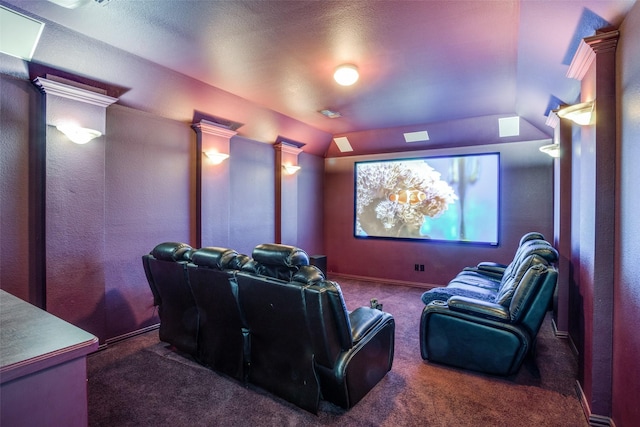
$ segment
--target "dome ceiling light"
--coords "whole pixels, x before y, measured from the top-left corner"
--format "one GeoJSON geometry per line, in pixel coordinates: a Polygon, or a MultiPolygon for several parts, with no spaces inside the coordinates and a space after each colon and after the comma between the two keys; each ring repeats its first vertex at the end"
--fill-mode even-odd
{"type": "Polygon", "coordinates": [[[356,66],[349,64],[345,64],[337,67],[334,73],[334,78],[337,83],[343,86],[349,86],[354,84],[358,80],[359,76],[358,70],[356,66]]]}

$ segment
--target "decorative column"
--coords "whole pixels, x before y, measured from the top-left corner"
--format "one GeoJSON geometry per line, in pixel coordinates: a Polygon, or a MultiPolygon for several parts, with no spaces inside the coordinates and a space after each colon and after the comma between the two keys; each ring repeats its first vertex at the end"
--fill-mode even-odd
{"type": "Polygon", "coordinates": [[[196,166],[196,247],[212,246],[229,247],[229,216],[231,200],[230,195],[230,169],[229,164],[230,140],[237,132],[205,119],[191,125],[197,135],[196,166]]]}
{"type": "Polygon", "coordinates": [[[560,157],[554,159],[554,245],[559,252],[558,269],[558,280],[553,303],[553,324],[556,335],[565,338],[569,336],[569,288],[571,277],[571,235],[572,227],[571,223],[572,207],[572,158],[573,154],[572,145],[572,126],[569,120],[560,120],[555,111],[551,111],[546,124],[554,129],[554,144],[558,144],[560,148],[560,157]]]}
{"type": "Polygon", "coordinates": [[[298,156],[303,150],[297,146],[286,142],[274,143],[275,154],[275,242],[285,244],[296,246],[298,239],[297,226],[298,228],[298,187],[297,174],[300,168],[297,161],[298,156]]]}
{"type": "Polygon", "coordinates": [[[579,274],[579,289],[584,318],[583,364],[579,386],[587,415],[592,425],[609,425],[612,407],[613,314],[615,254],[615,232],[616,203],[615,196],[616,166],[616,60],[615,53],[619,34],[617,30],[597,31],[594,36],[583,39],[568,71],[568,76],[581,81],[581,92],[582,102],[595,100],[595,126],[583,126],[580,130],[580,154],[573,160],[580,162],[581,180],[573,195],[580,198],[579,230],[574,230],[580,243],[580,254],[574,254],[579,260],[575,274],[579,274]]]}
{"type": "Polygon", "coordinates": [[[118,99],[106,96],[105,91],[48,74],[45,78],[37,77],[33,83],[45,94],[46,124],[43,141],[34,148],[42,152],[36,157],[44,160],[40,165],[32,165],[31,177],[42,181],[37,195],[31,195],[42,203],[36,203],[38,210],[33,212],[35,226],[44,232],[34,243],[34,252],[43,254],[41,263],[44,273],[42,302],[47,311],[98,336],[104,336],[105,326],[105,265],[104,258],[105,230],[105,148],[106,108],[118,99]]]}

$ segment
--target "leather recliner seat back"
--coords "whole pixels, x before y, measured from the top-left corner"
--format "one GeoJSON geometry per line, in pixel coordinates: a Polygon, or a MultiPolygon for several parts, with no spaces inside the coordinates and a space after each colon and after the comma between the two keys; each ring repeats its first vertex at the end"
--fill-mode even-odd
{"type": "MultiPolygon", "coordinates": [[[[536,259],[542,263],[551,264],[557,261],[558,255],[555,249],[547,242],[542,240],[542,234],[535,232],[529,232],[522,237],[511,264],[505,265],[492,262],[480,262],[476,268],[470,267],[466,268],[450,281],[447,286],[451,289],[447,291],[453,296],[459,288],[461,293],[467,293],[481,299],[488,301],[494,300],[499,303],[508,303],[508,299],[494,297],[502,289],[506,289],[514,283],[513,278],[517,281],[523,272],[522,264],[525,259],[533,255],[538,255],[536,259]]],[[[429,303],[427,298],[424,303],[429,303]]],[[[446,300],[445,295],[441,296],[446,300]]]]}
{"type": "Polygon", "coordinates": [[[494,302],[507,307],[511,304],[512,298],[516,289],[523,280],[523,276],[528,272],[531,267],[538,265],[548,265],[548,260],[534,252],[533,253],[518,261],[518,263],[508,276],[506,274],[496,295],[494,302]]]}
{"type": "Polygon", "coordinates": [[[305,288],[305,297],[309,327],[313,331],[312,338],[316,363],[326,367],[333,368],[340,355],[353,346],[349,316],[339,285],[331,281],[322,280],[312,284],[305,288]]]}
{"type": "Polygon", "coordinates": [[[549,303],[554,293],[558,274],[556,269],[550,266],[540,264],[530,267],[522,281],[522,285],[517,288],[512,298],[509,308],[512,323],[519,323],[526,329],[532,337],[536,336],[547,312],[549,303]]]}
{"type": "Polygon", "coordinates": [[[246,337],[243,333],[244,323],[237,299],[237,284],[235,280],[235,271],[232,267],[238,266],[238,253],[231,249],[215,247],[206,247],[194,251],[192,257],[192,263],[187,266],[188,275],[199,313],[199,325],[198,348],[196,358],[202,364],[239,380],[243,380],[245,375],[244,354],[246,343],[246,337]]]}
{"type": "Polygon", "coordinates": [[[303,250],[292,246],[279,244],[262,244],[255,247],[252,253],[252,258],[255,263],[253,267],[258,274],[282,280],[290,281],[295,273],[303,266],[309,265],[309,255],[303,250]]]}
{"type": "Polygon", "coordinates": [[[518,274],[518,270],[520,269],[520,264],[528,257],[532,255],[536,255],[547,264],[555,263],[558,259],[558,252],[549,243],[543,240],[528,240],[519,246],[513,260],[505,269],[502,279],[501,284],[518,274]]]}
{"type": "Polygon", "coordinates": [[[523,245],[526,242],[532,240],[538,240],[545,241],[544,235],[538,232],[528,232],[522,236],[519,242],[519,247],[523,245]]]}
{"type": "Polygon", "coordinates": [[[184,243],[172,242],[165,242],[156,246],[151,253],[142,257],[143,265],[151,288],[161,321],[159,331],[160,339],[191,355],[196,355],[199,318],[197,307],[188,279],[186,267],[193,251],[192,247],[184,243]]]}
{"type": "Polygon", "coordinates": [[[249,381],[315,414],[318,408],[320,395],[319,386],[313,367],[313,350],[306,318],[306,309],[304,287],[301,283],[284,281],[239,271],[236,276],[240,306],[243,313],[250,341],[248,360],[250,366],[249,381]]]}

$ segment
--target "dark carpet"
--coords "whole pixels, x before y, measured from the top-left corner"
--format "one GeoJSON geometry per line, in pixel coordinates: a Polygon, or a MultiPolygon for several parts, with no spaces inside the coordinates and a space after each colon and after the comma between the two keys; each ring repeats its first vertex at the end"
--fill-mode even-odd
{"type": "Polygon", "coordinates": [[[303,426],[310,425],[361,426],[543,426],[584,427],[588,426],[575,390],[577,363],[566,340],[554,336],[549,315],[545,321],[538,336],[536,362],[528,360],[516,375],[507,378],[490,376],[429,363],[421,360],[419,345],[419,322],[423,304],[420,299],[421,289],[334,277],[340,283],[349,310],[368,304],[371,298],[377,298],[396,320],[395,356],[393,368],[379,384],[354,407],[347,411],[327,402],[322,402],[318,415],[311,414],[257,387],[245,385],[203,367],[159,341],[157,330],[120,341],[88,357],[89,426],[303,426]]]}

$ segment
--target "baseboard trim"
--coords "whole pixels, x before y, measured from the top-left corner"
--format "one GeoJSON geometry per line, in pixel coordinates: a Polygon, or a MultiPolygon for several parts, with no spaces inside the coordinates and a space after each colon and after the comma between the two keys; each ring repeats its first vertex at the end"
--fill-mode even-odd
{"type": "Polygon", "coordinates": [[[595,427],[615,427],[615,423],[613,421],[610,417],[594,414],[591,411],[590,406],[579,381],[576,380],[576,391],[578,395],[585,416],[590,426],[595,427]]]}
{"type": "Polygon", "coordinates": [[[107,346],[132,337],[143,334],[150,331],[155,330],[159,328],[160,324],[151,325],[147,327],[136,330],[122,335],[105,340],[105,343],[98,348],[101,349],[100,347],[106,348],[107,346]]]}
{"type": "Polygon", "coordinates": [[[375,283],[386,284],[400,286],[404,286],[418,288],[428,290],[440,286],[440,285],[431,284],[419,282],[406,281],[390,279],[384,279],[371,277],[367,276],[362,276],[342,273],[330,272],[327,275],[331,280],[340,278],[363,281],[375,283]]]}
{"type": "Polygon", "coordinates": [[[559,330],[555,321],[556,320],[552,318],[552,324],[554,335],[560,338],[569,338],[569,334],[568,331],[563,331],[559,330]]]}

